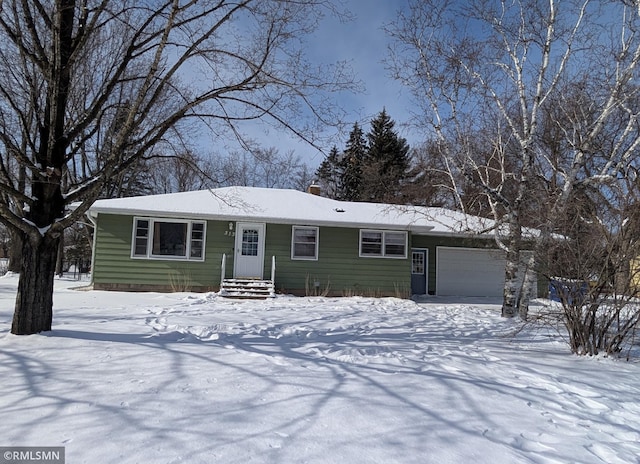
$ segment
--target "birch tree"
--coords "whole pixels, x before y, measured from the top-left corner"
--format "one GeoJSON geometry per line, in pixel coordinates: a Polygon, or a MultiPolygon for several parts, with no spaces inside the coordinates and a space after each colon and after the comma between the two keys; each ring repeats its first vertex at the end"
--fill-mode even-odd
{"type": "Polygon", "coordinates": [[[304,60],[304,37],[325,13],[337,13],[329,0],[202,0],[194,1],[100,0],[0,0],[0,192],[0,221],[19,235],[22,245],[21,269],[12,328],[13,334],[30,334],[52,329],[53,285],[57,249],[62,232],[82,216],[98,196],[108,179],[116,178],[154,150],[170,151],[169,147],[184,142],[195,124],[206,123],[211,135],[230,134],[241,137],[241,121],[263,119],[313,143],[315,128],[339,118],[329,100],[331,91],[350,89],[353,81],[342,65],[314,67],[304,60]],[[71,212],[68,206],[79,201],[71,212]]]}
{"type": "MultiPolygon", "coordinates": [[[[529,291],[519,285],[518,272],[522,270],[522,242],[526,211],[531,209],[530,198],[540,194],[542,185],[546,192],[534,224],[541,231],[536,246],[541,249],[553,231],[555,221],[563,216],[575,188],[581,185],[605,186],[624,176],[630,164],[636,163],[640,134],[638,127],[637,88],[632,84],[637,77],[640,58],[640,3],[634,0],[606,1],[576,0],[519,0],[514,1],[472,0],[468,2],[416,0],[386,29],[394,40],[389,60],[393,75],[412,91],[418,109],[417,120],[438,140],[440,149],[450,171],[471,181],[484,193],[497,224],[495,236],[498,244],[506,253],[505,283],[502,316],[526,315],[529,291]],[[558,158],[544,141],[550,127],[563,137],[562,156],[558,158]],[[589,99],[588,109],[571,100],[572,94],[564,91],[582,84],[589,99]],[[553,118],[553,109],[563,117],[553,118]]],[[[528,261],[525,268],[533,269],[536,263],[528,261]]]]}

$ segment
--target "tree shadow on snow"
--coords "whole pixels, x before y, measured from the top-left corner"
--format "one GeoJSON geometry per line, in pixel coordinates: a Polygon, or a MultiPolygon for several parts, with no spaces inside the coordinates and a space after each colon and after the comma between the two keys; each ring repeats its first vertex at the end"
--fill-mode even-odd
{"type": "MultiPolygon", "coordinates": [[[[477,437],[480,423],[487,430],[501,430],[500,420],[478,398],[503,398],[523,405],[545,403],[546,408],[563,410],[562,401],[550,405],[548,386],[540,377],[546,375],[547,364],[536,361],[536,348],[529,339],[519,349],[529,361],[513,365],[506,353],[515,349],[518,340],[502,337],[481,328],[423,320],[418,313],[414,322],[393,323],[392,319],[374,320],[368,323],[350,324],[348,312],[322,317],[308,315],[280,324],[267,323],[234,327],[229,332],[213,327],[183,327],[148,333],[120,333],[59,329],[40,335],[50,339],[67,339],[69,353],[79,346],[74,340],[92,343],[96,362],[109,362],[98,359],[99,353],[112,350],[112,357],[124,360],[131,355],[133,367],[141,365],[139,356],[148,356],[150,363],[159,363],[158,367],[172,373],[159,377],[153,387],[159,391],[173,391],[194,374],[191,370],[195,364],[203,374],[220,372],[240,374],[252,389],[242,395],[240,403],[219,397],[214,415],[209,404],[202,404],[201,417],[192,417],[193,422],[214,420],[241,423],[264,415],[271,407],[304,404],[291,410],[286,421],[270,423],[262,428],[248,427],[240,434],[233,427],[213,439],[200,428],[185,424],[182,431],[200,443],[191,453],[208,452],[223,443],[245,443],[263,434],[285,434],[292,438],[311,427],[335,398],[346,398],[381,412],[401,411],[410,420],[401,421],[394,432],[419,444],[426,429],[438,427],[477,437]],[[272,393],[285,389],[285,396],[272,393]],[[365,391],[366,397],[352,396],[365,391]]],[[[59,367],[65,363],[47,364],[35,354],[0,351],[14,372],[24,380],[10,384],[14,394],[25,400],[36,397],[52,405],[47,415],[50,419],[74,406],[80,414],[100,413],[116,417],[122,427],[149,431],[179,447],[172,423],[152,422],[135,410],[97,399],[93,402],[75,398],[72,389],[83,386],[79,383],[68,390],[49,391],[42,379],[64,383],[70,377],[79,378],[82,372],[69,373],[59,367]]],[[[510,435],[490,434],[484,437],[502,446],[510,446],[510,435]]],[[[12,411],[22,410],[18,401],[12,411]]],[[[86,369],[100,369],[95,365],[86,369]]]]}

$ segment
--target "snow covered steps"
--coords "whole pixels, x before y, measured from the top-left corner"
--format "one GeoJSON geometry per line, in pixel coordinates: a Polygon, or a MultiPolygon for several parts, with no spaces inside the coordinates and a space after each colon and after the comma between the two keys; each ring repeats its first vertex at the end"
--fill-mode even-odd
{"type": "Polygon", "coordinates": [[[269,280],[249,279],[224,279],[221,286],[219,295],[226,298],[251,299],[264,299],[275,296],[275,287],[273,281],[269,280]]]}

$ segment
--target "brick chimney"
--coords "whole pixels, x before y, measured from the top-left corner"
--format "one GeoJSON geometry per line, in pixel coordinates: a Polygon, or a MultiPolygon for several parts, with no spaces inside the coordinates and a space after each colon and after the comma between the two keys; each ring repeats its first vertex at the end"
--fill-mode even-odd
{"type": "Polygon", "coordinates": [[[321,189],[319,185],[317,185],[314,181],[308,188],[307,192],[314,195],[320,196],[321,193],[321,189]]]}

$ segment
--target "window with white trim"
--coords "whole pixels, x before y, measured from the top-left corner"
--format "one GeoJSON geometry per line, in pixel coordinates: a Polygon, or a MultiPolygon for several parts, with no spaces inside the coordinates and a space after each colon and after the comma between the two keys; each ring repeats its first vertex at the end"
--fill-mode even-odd
{"type": "Polygon", "coordinates": [[[425,251],[412,251],[412,274],[421,275],[425,274],[425,251]]]}
{"type": "Polygon", "coordinates": [[[206,223],[202,221],[191,221],[168,219],[144,218],[134,218],[132,249],[132,258],[189,260],[204,261],[204,251],[206,223]]]}
{"type": "Polygon", "coordinates": [[[398,231],[364,230],[360,230],[360,257],[367,257],[407,258],[407,233],[398,231]]]}
{"type": "Polygon", "coordinates": [[[291,255],[292,259],[311,260],[318,260],[318,228],[316,227],[292,226],[292,248],[291,255]]]}

